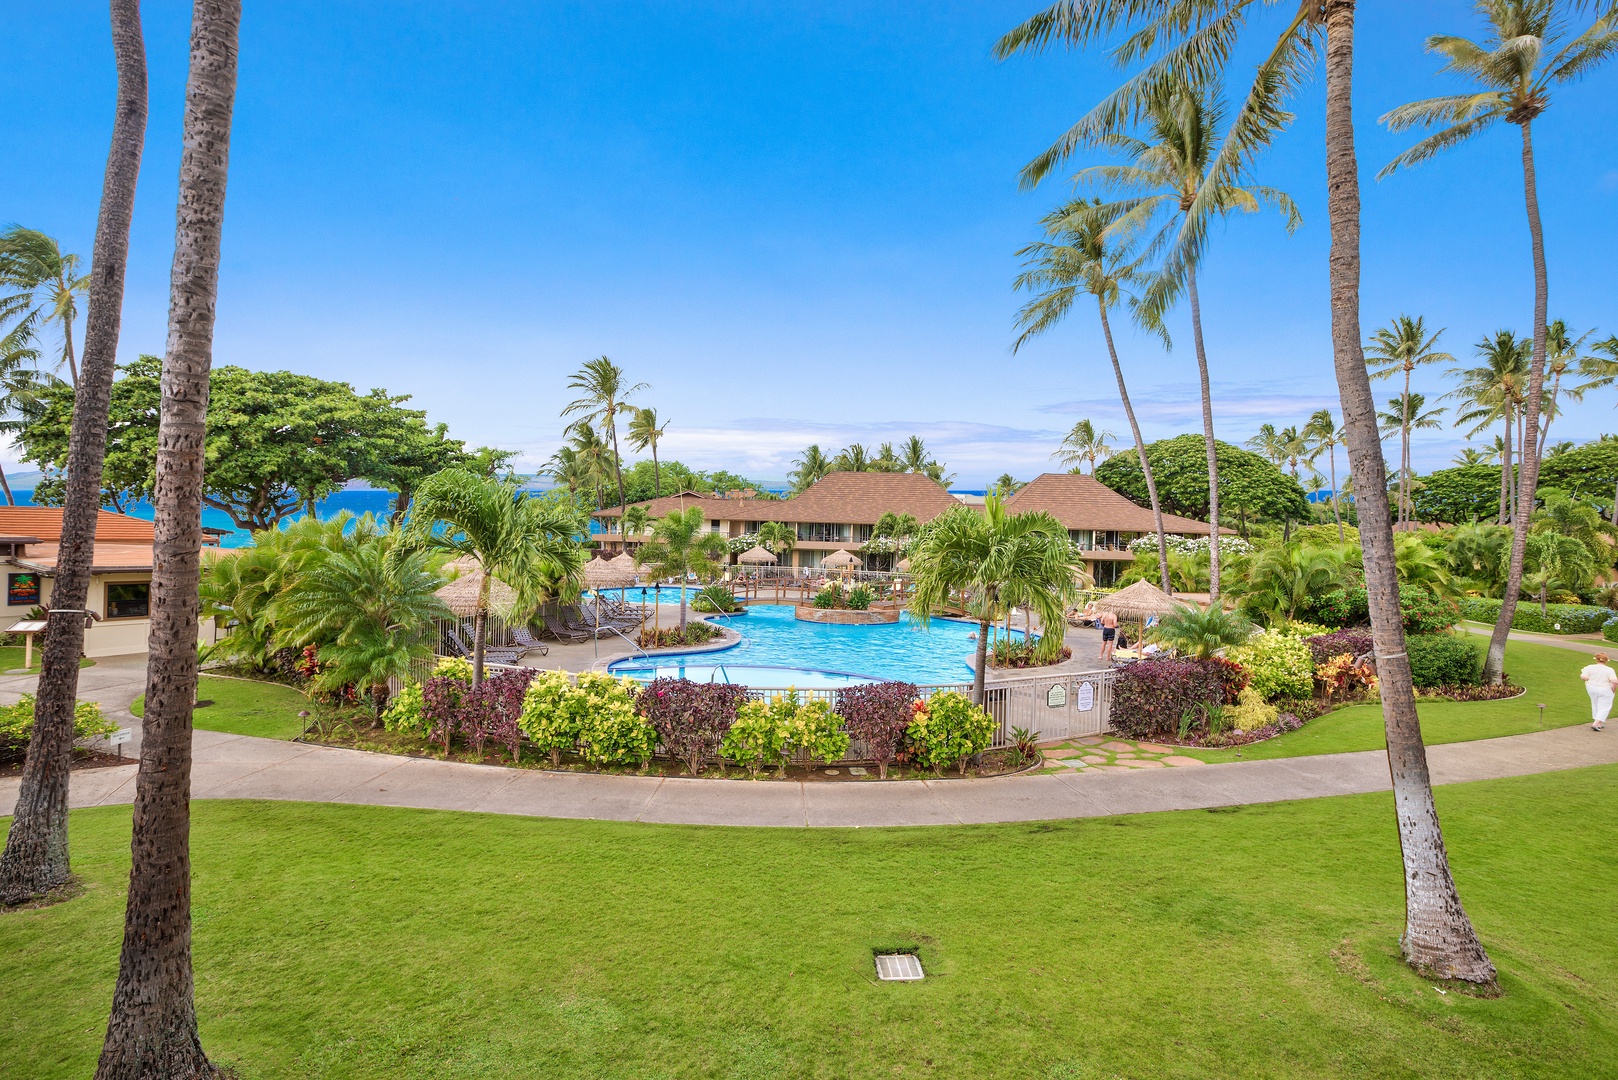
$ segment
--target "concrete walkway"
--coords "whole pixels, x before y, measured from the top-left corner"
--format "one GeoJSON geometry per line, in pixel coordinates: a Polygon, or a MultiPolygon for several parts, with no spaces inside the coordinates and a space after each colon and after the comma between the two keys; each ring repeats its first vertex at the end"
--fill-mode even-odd
{"type": "MultiPolygon", "coordinates": [[[[1522,631],[1512,629],[1507,638],[1512,641],[1540,644],[1590,654],[1599,653],[1618,654],[1618,646],[1599,637],[1587,635],[1563,636],[1522,631]]],[[[1460,628],[1470,633],[1487,638],[1492,635],[1492,627],[1463,622],[1460,628]]]]}
{"type": "MultiPolygon", "coordinates": [[[[822,782],[674,779],[533,771],[419,759],[200,731],[195,734],[194,797],[310,801],[606,820],[718,825],[855,827],[1031,821],[1247,804],[1388,790],[1386,755],[1367,752],[1209,765],[1202,768],[1022,776],[987,780],[822,782]]],[[[1435,782],[1442,785],[1618,762],[1618,729],[1601,734],[1581,726],[1496,739],[1432,746],[1429,757],[1435,782]]],[[[135,766],[79,771],[72,776],[71,800],[74,807],[126,804],[134,797],[135,766]]],[[[18,779],[0,780],[0,814],[9,814],[15,801],[18,779]]]]}

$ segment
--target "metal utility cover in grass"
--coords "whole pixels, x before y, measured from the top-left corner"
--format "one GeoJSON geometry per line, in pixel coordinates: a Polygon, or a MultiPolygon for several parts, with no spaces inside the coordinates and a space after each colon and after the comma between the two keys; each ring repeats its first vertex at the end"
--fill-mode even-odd
{"type": "Polygon", "coordinates": [[[875,959],[878,978],[883,981],[918,981],[925,977],[917,955],[906,953],[876,955],[875,959]]]}

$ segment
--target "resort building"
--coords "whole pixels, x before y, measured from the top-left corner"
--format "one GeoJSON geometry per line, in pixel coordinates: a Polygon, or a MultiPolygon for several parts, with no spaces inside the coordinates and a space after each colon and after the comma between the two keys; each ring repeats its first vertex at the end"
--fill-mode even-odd
{"type": "MultiPolygon", "coordinates": [[[[1134,559],[1129,544],[1141,536],[1156,534],[1152,511],[1133,502],[1090,476],[1067,473],[1045,473],[1021,487],[1006,503],[1006,510],[1015,513],[1047,511],[1067,529],[1070,537],[1084,554],[1086,569],[1100,586],[1115,583],[1124,566],[1134,559]]],[[[1208,536],[1209,526],[1203,521],[1163,513],[1164,533],[1182,536],[1208,536]]]]}
{"type": "MultiPolygon", "coordinates": [[[[650,521],[694,505],[703,507],[710,530],[732,540],[753,535],[767,521],[796,526],[796,546],[781,566],[816,568],[826,556],[840,549],[858,554],[868,569],[889,569],[893,561],[891,553],[865,550],[883,514],[911,515],[922,525],[953,507],[983,503],[955,496],[927,476],[910,473],[841,472],[831,474],[788,500],[760,499],[749,491],[706,495],[688,491],[635,504],[644,508],[650,521]]],[[[1006,503],[1010,511],[1048,510],[1066,527],[1075,543],[1086,552],[1087,568],[1103,585],[1117,579],[1120,564],[1130,562],[1129,541],[1154,530],[1151,513],[1088,476],[1046,473],[1023,487],[1006,503]]],[[[602,531],[594,537],[605,556],[635,548],[645,537],[623,534],[619,507],[599,509],[593,516],[602,531]]],[[[1207,535],[1206,523],[1164,514],[1166,531],[1181,535],[1207,535]]]]}

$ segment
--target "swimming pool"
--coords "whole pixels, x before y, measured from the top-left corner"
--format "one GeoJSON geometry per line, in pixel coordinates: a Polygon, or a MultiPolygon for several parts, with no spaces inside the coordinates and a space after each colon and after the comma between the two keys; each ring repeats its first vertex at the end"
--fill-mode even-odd
{"type": "MultiPolygon", "coordinates": [[[[975,625],[937,618],[925,630],[905,612],[898,623],[869,626],[831,625],[795,620],[793,606],[752,604],[746,617],[733,624],[744,640],[725,650],[626,658],[610,665],[611,672],[645,681],[660,676],[764,686],[832,687],[881,680],[902,680],[922,684],[969,682],[974,675],[968,658],[975,648],[975,625]]],[[[718,617],[713,622],[725,626],[726,620],[718,617]]]]}
{"type": "MultiPolygon", "coordinates": [[[[621,599],[628,603],[679,605],[680,599],[680,590],[678,585],[664,585],[659,589],[649,586],[640,586],[621,589],[606,589],[601,591],[610,599],[621,599]]],[[[695,582],[687,585],[686,598],[688,606],[703,587],[695,582]]]]}

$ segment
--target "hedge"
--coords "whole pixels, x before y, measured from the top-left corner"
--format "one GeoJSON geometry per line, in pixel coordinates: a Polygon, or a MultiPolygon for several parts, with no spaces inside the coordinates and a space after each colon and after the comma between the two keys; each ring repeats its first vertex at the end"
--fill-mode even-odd
{"type": "Polygon", "coordinates": [[[1112,689],[1111,720],[1113,730],[1122,737],[1139,739],[1170,738],[1176,736],[1184,714],[1191,713],[1204,722],[1209,708],[1235,704],[1245,684],[1242,670],[1236,665],[1217,658],[1197,659],[1152,658],[1129,665],[1121,671],[1112,689]]]}
{"type": "MultiPolygon", "coordinates": [[[[1543,616],[1537,602],[1524,600],[1519,602],[1512,623],[1513,629],[1550,634],[1583,634],[1604,633],[1604,625],[1618,614],[1607,608],[1593,605],[1549,604],[1543,616]]],[[[1494,623],[1499,617],[1502,601],[1488,598],[1467,598],[1461,601],[1462,615],[1468,619],[1485,623],[1494,623]]]]}
{"type": "Polygon", "coordinates": [[[1481,680],[1483,657],[1482,642],[1473,635],[1433,634],[1410,636],[1405,640],[1414,686],[1424,689],[1441,687],[1477,685],[1481,680]]]}
{"type": "MultiPolygon", "coordinates": [[[[1298,613],[1303,619],[1326,627],[1337,628],[1364,626],[1369,622],[1366,589],[1356,586],[1348,588],[1336,587],[1312,597],[1298,613]]],[[[1401,589],[1400,601],[1403,626],[1407,634],[1438,633],[1454,625],[1463,614],[1452,602],[1439,598],[1422,588],[1401,589]]]]}
{"type": "Polygon", "coordinates": [[[1618,643],[1618,616],[1614,616],[1603,624],[1602,629],[1602,635],[1607,641],[1618,643]]]}

